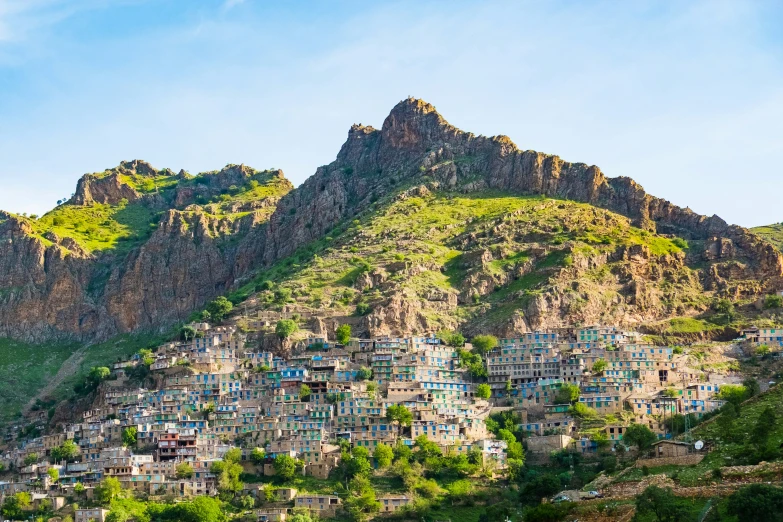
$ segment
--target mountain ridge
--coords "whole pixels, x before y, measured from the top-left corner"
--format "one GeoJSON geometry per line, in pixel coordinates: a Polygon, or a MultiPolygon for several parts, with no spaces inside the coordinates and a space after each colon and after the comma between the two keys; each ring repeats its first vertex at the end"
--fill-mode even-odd
{"type": "Polygon", "coordinates": [[[461,194],[497,191],[512,195],[550,197],[584,203],[629,217],[633,226],[654,233],[681,237],[698,245],[700,252],[688,251],[687,262],[699,268],[700,285],[707,291],[733,299],[748,298],[777,289],[783,275],[783,258],[775,247],[742,227],[730,225],[717,216],[704,217],[646,193],[631,177],[607,178],[597,167],[563,161],[557,156],[521,150],[506,136],[484,137],[464,132],[449,124],[429,103],[411,97],[395,105],[380,129],[355,124],[333,162],[320,168],[295,190],[279,171],[267,171],[262,183],[274,185],[266,194],[248,185],[259,172],[242,165],[192,177],[183,171],[157,170],[143,161],[122,162],[117,168],[81,178],[67,208],[118,206],[151,213],[149,228],[128,249],[96,255],[72,237],[60,237],[51,230],[37,230],[35,222],[5,213],[0,216],[0,267],[7,271],[0,279],[0,334],[35,341],[63,337],[87,340],[104,339],[116,333],[161,329],[184,320],[208,300],[243,285],[251,277],[322,239],[342,224],[368,210],[377,201],[418,185],[461,194]]]}

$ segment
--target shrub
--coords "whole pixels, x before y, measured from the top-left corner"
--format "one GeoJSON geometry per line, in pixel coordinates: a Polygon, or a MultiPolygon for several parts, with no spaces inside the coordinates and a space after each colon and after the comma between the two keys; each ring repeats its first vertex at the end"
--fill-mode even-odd
{"type": "Polygon", "coordinates": [[[783,296],[775,294],[776,295],[769,295],[765,297],[764,304],[764,308],[767,309],[779,308],[783,307],[783,296]]]}
{"type": "Polygon", "coordinates": [[[282,339],[286,339],[298,330],[298,327],[295,321],[288,319],[285,319],[278,321],[275,331],[278,336],[282,339]]]}

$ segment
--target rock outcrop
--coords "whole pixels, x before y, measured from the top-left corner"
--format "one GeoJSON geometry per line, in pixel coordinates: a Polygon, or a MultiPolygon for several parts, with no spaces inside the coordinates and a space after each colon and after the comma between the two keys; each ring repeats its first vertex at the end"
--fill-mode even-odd
{"type": "MultiPolygon", "coordinates": [[[[373,202],[401,187],[426,186],[465,193],[492,190],[514,195],[541,195],[586,203],[626,216],[643,230],[682,237],[694,242],[688,257],[646,263],[644,252],[617,252],[627,257],[622,297],[590,301],[563,281],[560,290],[528,298],[508,327],[516,330],[549,325],[564,317],[592,317],[587,311],[609,304],[617,310],[661,310],[660,293],[650,287],[648,280],[687,263],[703,265],[700,284],[706,289],[739,298],[780,288],[783,280],[783,258],[775,247],[742,227],[729,225],[717,216],[705,217],[650,195],[629,177],[607,178],[597,167],[563,161],[559,157],[517,148],[506,136],[486,137],[463,132],[446,122],[430,103],[408,98],[394,107],[380,129],[354,124],[335,161],[320,168],[295,190],[278,170],[268,174],[281,190],[267,197],[221,201],[220,197],[248,184],[259,173],[243,165],[230,165],[220,171],[199,176],[197,183],[186,172],[159,171],[142,161],[125,162],[101,174],[83,176],[70,203],[75,206],[137,204],[158,213],[158,224],[150,237],[125,253],[91,252],[69,237],[62,238],[50,231],[41,236],[27,219],[0,213],[0,334],[32,340],[66,337],[97,340],[117,333],[164,328],[182,320],[206,301],[237,286],[257,270],[267,268],[331,232],[336,227],[368,209],[373,202]],[[146,179],[155,190],[142,190],[146,179]],[[168,189],[160,190],[160,179],[168,189]]],[[[438,290],[415,298],[397,292],[364,320],[368,330],[376,333],[429,327],[417,298],[450,307],[487,294],[532,270],[532,263],[517,265],[515,273],[487,276],[480,269],[493,260],[494,252],[481,248],[462,260],[474,271],[459,293],[438,290]]],[[[391,285],[384,273],[370,273],[354,283],[362,291],[391,285]]],[[[574,258],[575,270],[596,265],[607,260],[574,258]]]]}

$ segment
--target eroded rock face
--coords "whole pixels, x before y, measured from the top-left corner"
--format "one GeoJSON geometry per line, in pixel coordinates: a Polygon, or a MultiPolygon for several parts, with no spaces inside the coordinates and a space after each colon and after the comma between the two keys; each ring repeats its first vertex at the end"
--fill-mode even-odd
{"type": "MultiPolygon", "coordinates": [[[[556,156],[518,149],[507,136],[485,137],[463,132],[449,124],[426,102],[410,98],[395,106],[380,129],[354,124],[334,163],[321,167],[299,187],[283,196],[239,203],[231,211],[249,213],[240,219],[228,220],[191,206],[202,198],[210,199],[247,180],[254,172],[244,165],[230,165],[198,184],[184,183],[190,177],[182,171],[176,177],[182,181],[169,201],[157,193],[141,193],[123,181],[124,176],[155,176],[161,173],[142,161],[125,162],[100,176],[90,174],[80,179],[72,204],[139,202],[164,213],[159,227],[146,242],[121,257],[87,253],[69,238],[37,237],[28,222],[0,213],[0,334],[38,341],[62,336],[86,339],[104,338],[117,333],[162,328],[182,320],[208,300],[235,287],[257,269],[270,266],[367,209],[374,200],[403,186],[415,186],[399,197],[421,196],[439,187],[468,193],[488,189],[523,195],[543,195],[591,204],[627,216],[640,228],[692,239],[703,250],[689,253],[689,263],[707,263],[700,282],[705,289],[739,297],[755,295],[780,286],[783,279],[783,257],[773,246],[742,227],[729,225],[717,216],[702,216],[652,196],[630,178],[606,178],[597,167],[563,161],[556,156]],[[229,235],[233,241],[223,243],[216,238],[229,235]]],[[[615,251],[617,294],[599,295],[587,288],[573,288],[567,279],[611,260],[574,256],[571,271],[562,273],[549,291],[530,298],[506,327],[517,332],[573,320],[614,319],[641,319],[671,312],[665,308],[662,291],[649,283],[662,274],[673,274],[686,262],[685,255],[652,261],[642,247],[615,251]]],[[[358,290],[381,288],[392,296],[363,321],[371,334],[423,331],[431,326],[421,303],[448,308],[486,294],[533,269],[531,261],[519,263],[508,273],[489,276],[482,269],[500,253],[480,248],[463,260],[472,271],[459,294],[436,290],[417,296],[394,293],[385,274],[367,273],[355,283],[358,290]]],[[[399,271],[439,268],[400,262],[399,271]]],[[[548,253],[544,244],[530,254],[535,261],[548,253]]],[[[499,228],[491,233],[515,235],[515,231],[499,228]]],[[[461,249],[468,250],[473,239],[465,236],[461,249]]]]}

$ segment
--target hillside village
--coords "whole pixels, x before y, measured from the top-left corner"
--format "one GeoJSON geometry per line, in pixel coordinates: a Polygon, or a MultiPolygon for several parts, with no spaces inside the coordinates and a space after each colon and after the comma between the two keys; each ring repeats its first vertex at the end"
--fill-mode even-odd
{"type": "MultiPolygon", "coordinates": [[[[75,419],[37,437],[10,436],[0,461],[6,471],[0,484],[0,503],[24,491],[30,495],[31,509],[44,503],[55,511],[74,498],[82,498],[89,507],[75,509],[72,518],[78,522],[105,520],[110,511],[96,499],[108,477],[145,498],[188,498],[218,495],[222,487],[219,465],[230,459],[242,465],[245,473],[269,478],[281,472],[282,462],[291,463],[297,475],[325,481],[359,453],[375,468],[384,467],[378,448],[421,450],[434,442],[440,455],[464,455],[488,477],[503,477],[523,463],[546,463],[557,451],[589,455],[632,449],[623,439],[626,428],[637,423],[648,427],[662,442],[673,438],[665,419],[678,415],[697,419],[725,405],[721,391],[743,381],[739,373],[695,368],[682,348],[651,345],[640,333],[602,326],[531,332],[515,338],[475,337],[470,344],[457,333],[406,337],[351,338],[347,324],[328,337],[309,336],[291,343],[284,355],[262,350],[234,325],[219,326],[195,322],[183,328],[181,338],[90,373],[95,397],[92,407],[75,419]],[[525,434],[519,442],[511,432],[525,434]]],[[[242,485],[241,494],[251,498],[252,520],[284,521],[295,510],[311,510],[323,518],[336,517],[344,507],[341,496],[282,488],[267,496],[263,483],[242,485]]],[[[415,492],[378,494],[376,512],[393,513],[415,502],[415,492]]],[[[745,332],[744,345],[781,347],[781,331],[754,328],[745,332]]],[[[679,441],[680,447],[653,446],[653,456],[669,457],[708,451],[679,441]]],[[[263,311],[255,322],[268,324],[263,311]]],[[[43,427],[47,416],[42,410],[38,419],[43,427]]]]}

